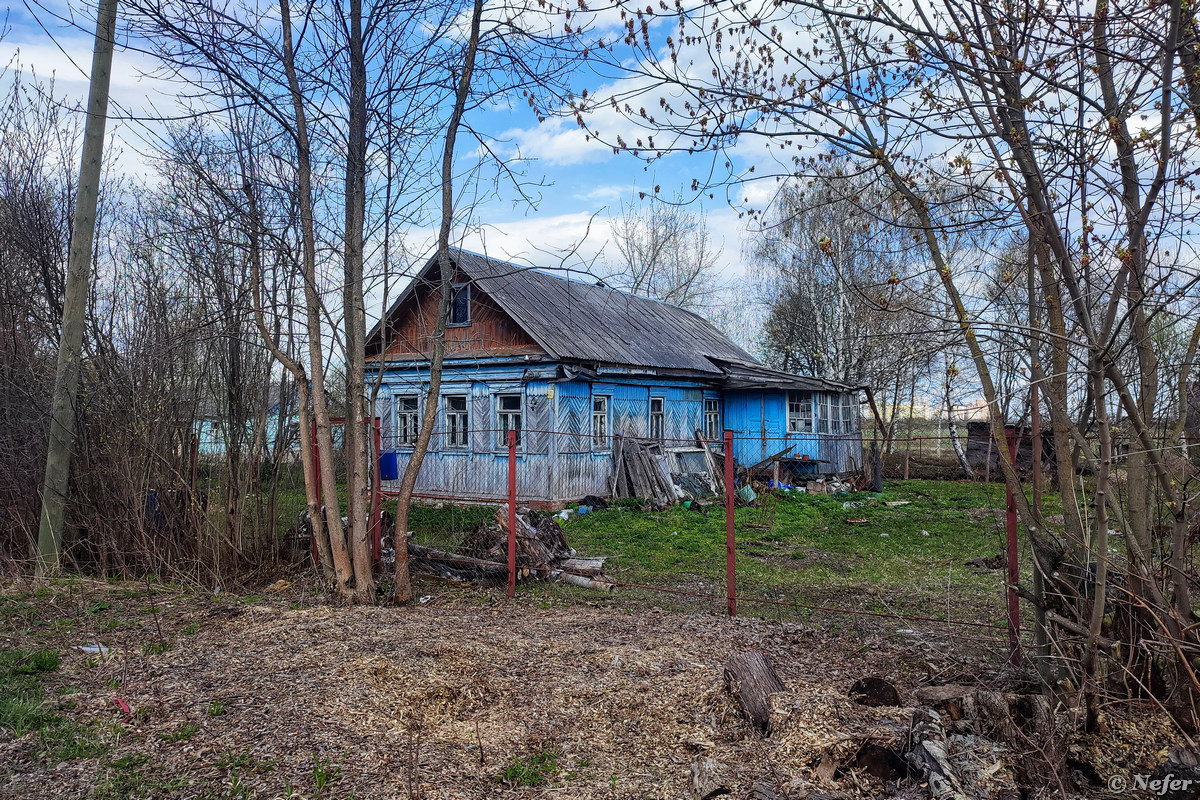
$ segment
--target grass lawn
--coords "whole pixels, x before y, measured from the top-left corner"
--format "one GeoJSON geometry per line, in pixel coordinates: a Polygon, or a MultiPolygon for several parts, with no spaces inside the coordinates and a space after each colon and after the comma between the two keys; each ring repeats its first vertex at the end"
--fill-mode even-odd
{"type": "MultiPolygon", "coordinates": [[[[863,492],[835,496],[788,493],[764,497],[754,506],[736,509],[736,575],[741,613],[774,618],[827,619],[841,625],[854,620],[801,606],[826,606],[895,614],[894,629],[905,615],[1003,624],[1006,615],[1002,571],[971,567],[965,562],[1003,552],[1005,491],[1001,483],[913,481],[890,481],[881,495],[863,492]],[[757,598],[790,605],[754,603],[757,598]]],[[[582,596],[578,590],[536,583],[524,584],[522,590],[541,596],[579,599],[626,608],[724,609],[725,521],[723,505],[697,510],[676,506],[657,513],[624,506],[575,517],[564,525],[570,545],[582,554],[610,556],[605,571],[612,580],[722,598],[717,600],[621,586],[610,598],[582,596]]],[[[452,547],[462,530],[494,513],[494,507],[452,507],[414,507],[410,524],[421,543],[452,547]]],[[[1058,496],[1045,496],[1046,514],[1058,513],[1058,496]]]]}

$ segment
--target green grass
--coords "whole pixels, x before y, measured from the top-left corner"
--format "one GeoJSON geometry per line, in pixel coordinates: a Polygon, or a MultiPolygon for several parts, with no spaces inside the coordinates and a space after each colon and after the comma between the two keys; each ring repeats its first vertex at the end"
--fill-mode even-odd
{"type": "Polygon", "coordinates": [[[107,750],[105,731],[100,725],[84,726],[59,714],[49,706],[45,684],[47,677],[59,669],[59,651],[52,649],[0,651],[0,739],[21,737],[35,731],[38,735],[40,756],[53,762],[99,755],[107,750]]]}
{"type": "MultiPolygon", "coordinates": [[[[468,506],[455,506],[451,504],[445,504],[440,509],[433,505],[415,504],[411,508],[408,527],[414,534],[419,543],[432,546],[453,544],[463,532],[472,527],[478,522],[492,519],[497,507],[490,505],[468,506]]],[[[395,501],[389,501],[383,505],[386,510],[395,514],[395,501]]]]}
{"type": "Polygon", "coordinates": [[[161,734],[161,738],[168,742],[178,742],[190,740],[200,730],[198,725],[185,723],[167,733],[161,734]]]}
{"type": "MultiPolygon", "coordinates": [[[[838,496],[785,493],[765,496],[758,505],[736,510],[737,578],[744,607],[752,597],[880,611],[895,610],[938,617],[967,614],[989,619],[1002,611],[999,572],[980,572],[965,566],[968,559],[998,554],[1004,543],[1003,511],[1005,499],[1002,483],[915,481],[889,483],[881,495],[861,492],[838,496]],[[907,501],[905,505],[887,506],[888,501],[907,501]]],[[[618,581],[688,589],[705,594],[724,595],[725,529],[723,506],[711,505],[705,512],[676,506],[655,513],[616,508],[574,518],[564,526],[570,545],[583,554],[611,556],[605,571],[618,581]]],[[[653,604],[667,606],[686,601],[655,593],[653,604]]],[[[618,589],[611,603],[626,602],[633,590],[618,589]]],[[[1046,496],[1046,514],[1057,513],[1057,497],[1046,496]]],[[[753,613],[776,613],[771,606],[757,604],[753,613]]]]}
{"type": "Polygon", "coordinates": [[[169,641],[155,641],[143,645],[143,655],[149,656],[158,655],[171,651],[174,645],[169,641]]]}
{"type": "Polygon", "coordinates": [[[515,786],[535,787],[547,783],[558,773],[560,753],[553,750],[543,750],[523,758],[516,756],[511,763],[504,771],[501,776],[506,783],[515,786]]]}

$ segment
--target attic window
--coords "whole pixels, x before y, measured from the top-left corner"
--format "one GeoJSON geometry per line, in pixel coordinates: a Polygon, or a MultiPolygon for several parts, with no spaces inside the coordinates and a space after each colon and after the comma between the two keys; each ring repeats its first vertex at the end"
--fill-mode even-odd
{"type": "Polygon", "coordinates": [[[447,324],[451,326],[467,326],[471,325],[470,311],[471,289],[470,284],[459,284],[453,286],[451,290],[449,314],[447,324]]]}

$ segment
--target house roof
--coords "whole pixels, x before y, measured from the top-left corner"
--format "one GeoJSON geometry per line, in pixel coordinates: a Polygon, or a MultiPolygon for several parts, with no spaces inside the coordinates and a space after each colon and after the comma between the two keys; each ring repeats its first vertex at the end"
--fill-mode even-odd
{"type": "Polygon", "coordinates": [[[807,391],[837,391],[842,392],[866,389],[865,385],[852,385],[812,376],[803,376],[768,368],[756,362],[733,362],[721,361],[720,365],[725,376],[723,386],[728,389],[787,389],[807,391]]]}
{"type": "MultiPolygon", "coordinates": [[[[524,267],[462,250],[452,250],[454,264],[501,307],[549,354],[563,360],[694,371],[719,375],[721,371],[710,358],[753,362],[754,358],[733,343],[711,323],[693,312],[653,299],[632,295],[612,288],[524,267]]],[[[415,280],[388,311],[390,317],[411,293],[415,280]]],[[[434,257],[421,272],[425,275],[437,265],[434,257]]],[[[378,336],[378,324],[368,340],[378,336]]]]}
{"type": "MultiPolygon", "coordinates": [[[[731,389],[784,389],[848,391],[857,388],[817,378],[800,376],[767,368],[733,342],[706,319],[683,308],[588,281],[576,280],[455,248],[450,255],[456,266],[490,297],[549,354],[559,360],[690,371],[707,374],[731,389]]],[[[427,275],[438,265],[435,255],[386,313],[391,319],[423,276],[427,275]]],[[[367,343],[378,343],[379,325],[369,335],[367,343]]]]}

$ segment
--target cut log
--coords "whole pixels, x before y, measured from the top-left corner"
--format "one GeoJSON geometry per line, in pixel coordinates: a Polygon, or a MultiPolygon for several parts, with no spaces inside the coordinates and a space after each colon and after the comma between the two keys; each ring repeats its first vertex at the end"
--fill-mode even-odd
{"type": "Polygon", "coordinates": [[[721,763],[709,757],[695,762],[691,765],[688,784],[689,794],[693,800],[707,800],[732,794],[731,789],[726,786],[728,769],[721,763]]]}
{"type": "Polygon", "coordinates": [[[784,800],[776,793],[771,785],[765,782],[760,782],[755,785],[747,796],[747,800],[784,800]]]}
{"type": "Polygon", "coordinates": [[[586,576],[595,576],[602,573],[607,557],[576,557],[565,558],[557,565],[564,571],[586,576]]]}
{"type": "Polygon", "coordinates": [[[733,655],[724,665],[724,675],[727,688],[740,705],[754,728],[765,736],[770,734],[770,698],[772,694],[785,691],[785,687],[764,653],[756,649],[733,655]]]}
{"type": "Polygon", "coordinates": [[[549,570],[546,575],[549,580],[562,582],[583,588],[591,589],[606,592],[611,592],[614,588],[614,584],[603,581],[598,581],[586,576],[569,573],[558,570],[549,570]]]}
{"type": "Polygon", "coordinates": [[[913,717],[908,751],[905,756],[906,761],[921,777],[928,787],[932,800],[968,800],[960,779],[949,762],[949,752],[946,734],[937,713],[924,709],[917,709],[913,717]]]}
{"type": "Polygon", "coordinates": [[[857,703],[871,707],[890,706],[897,706],[901,704],[898,692],[892,683],[882,678],[875,676],[868,676],[855,681],[849,692],[849,696],[857,703]]]}

